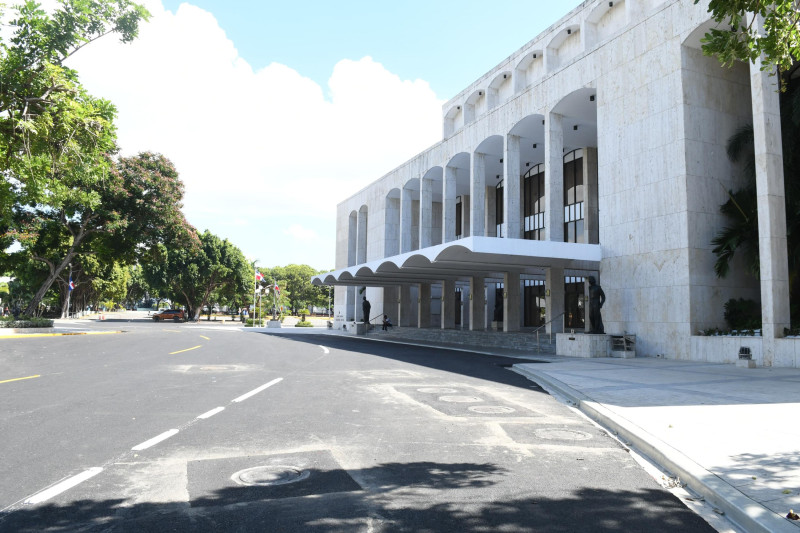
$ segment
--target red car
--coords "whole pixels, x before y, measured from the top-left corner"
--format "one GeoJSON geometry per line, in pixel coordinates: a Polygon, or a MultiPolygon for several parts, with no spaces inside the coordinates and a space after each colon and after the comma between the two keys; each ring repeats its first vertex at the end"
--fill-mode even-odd
{"type": "Polygon", "coordinates": [[[181,322],[185,320],[185,314],[183,310],[177,309],[167,309],[157,314],[152,317],[154,321],[158,322],[159,321],[172,320],[175,322],[181,322]]]}

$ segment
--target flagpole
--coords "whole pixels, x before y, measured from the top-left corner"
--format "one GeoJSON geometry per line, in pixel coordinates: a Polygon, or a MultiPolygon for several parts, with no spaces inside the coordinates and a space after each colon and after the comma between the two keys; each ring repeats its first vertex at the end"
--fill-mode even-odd
{"type": "Polygon", "coordinates": [[[253,327],[255,327],[255,306],[256,294],[257,274],[256,261],[254,261],[254,283],[253,304],[253,327]]]}

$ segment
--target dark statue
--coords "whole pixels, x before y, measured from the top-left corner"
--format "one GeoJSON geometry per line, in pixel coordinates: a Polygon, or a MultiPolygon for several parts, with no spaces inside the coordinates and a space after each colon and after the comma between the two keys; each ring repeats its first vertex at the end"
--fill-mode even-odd
{"type": "Polygon", "coordinates": [[[589,289],[589,308],[590,334],[605,334],[601,314],[601,310],[606,298],[602,288],[597,284],[595,279],[592,275],[588,277],[589,289]]]}
{"type": "Polygon", "coordinates": [[[371,304],[370,303],[366,298],[367,297],[363,297],[362,303],[363,321],[365,323],[369,323],[369,316],[371,308],[371,304]]]}

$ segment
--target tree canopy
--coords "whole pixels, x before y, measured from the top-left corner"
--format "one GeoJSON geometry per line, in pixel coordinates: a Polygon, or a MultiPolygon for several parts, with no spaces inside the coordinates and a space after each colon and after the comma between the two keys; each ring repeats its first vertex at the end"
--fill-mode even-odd
{"type": "MultiPolygon", "coordinates": [[[[762,69],[769,70],[789,71],[795,62],[800,59],[800,2],[796,0],[782,0],[770,2],[759,0],[711,0],[708,8],[716,22],[726,27],[710,30],[702,41],[704,54],[717,56],[722,64],[729,66],[737,60],[755,62],[758,57],[763,55],[762,69]],[[759,17],[763,19],[763,28],[759,23],[759,17]]],[[[701,0],[694,0],[696,5],[701,0]]]]}

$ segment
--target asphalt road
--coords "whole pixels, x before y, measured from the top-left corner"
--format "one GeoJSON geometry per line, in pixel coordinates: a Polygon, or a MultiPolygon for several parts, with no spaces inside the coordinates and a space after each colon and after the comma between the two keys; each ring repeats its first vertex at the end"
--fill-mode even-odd
{"type": "Polygon", "coordinates": [[[103,323],[96,326],[104,330],[124,329],[116,334],[0,339],[0,531],[274,531],[321,532],[645,531],[696,532],[714,530],[644,472],[621,444],[506,366],[515,360],[458,352],[323,335],[280,336],[201,324],[103,323]]]}

